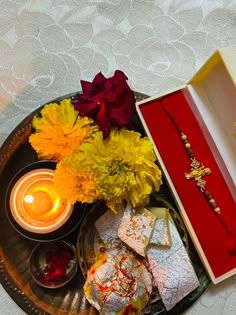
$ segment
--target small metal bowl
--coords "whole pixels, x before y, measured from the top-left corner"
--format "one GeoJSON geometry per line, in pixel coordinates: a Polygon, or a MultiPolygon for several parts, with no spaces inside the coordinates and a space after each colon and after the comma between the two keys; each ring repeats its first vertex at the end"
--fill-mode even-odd
{"type": "Polygon", "coordinates": [[[33,250],[29,262],[29,267],[32,277],[36,283],[43,287],[48,288],[54,289],[59,288],[67,284],[74,277],[78,270],[78,266],[75,247],[71,244],[67,242],[63,241],[55,241],[53,242],[39,243],[33,250]]]}

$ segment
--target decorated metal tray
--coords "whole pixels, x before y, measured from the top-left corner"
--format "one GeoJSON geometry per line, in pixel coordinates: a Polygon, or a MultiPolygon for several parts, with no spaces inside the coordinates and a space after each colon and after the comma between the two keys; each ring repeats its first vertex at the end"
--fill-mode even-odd
{"type": "MultiPolygon", "coordinates": [[[[63,239],[75,245],[79,246],[80,267],[75,277],[67,284],[64,287],[52,290],[41,287],[35,283],[30,274],[29,269],[29,257],[33,249],[39,242],[23,236],[11,225],[7,215],[5,200],[8,186],[16,173],[29,164],[37,161],[37,155],[28,142],[29,135],[31,134],[31,122],[33,117],[39,110],[34,111],[16,127],[5,141],[0,150],[0,242],[0,282],[8,293],[17,304],[28,314],[47,315],[61,314],[74,315],[97,314],[96,310],[87,302],[83,292],[83,285],[85,281],[84,272],[86,269],[86,249],[87,243],[94,239],[93,230],[91,230],[91,221],[95,220],[92,211],[93,207],[84,209],[83,207],[77,209],[77,224],[70,226],[69,231],[63,239]],[[86,228],[90,226],[89,230],[86,228]]],[[[180,217],[177,212],[172,212],[174,220],[187,249],[198,278],[200,283],[200,286],[177,304],[171,311],[167,312],[164,308],[160,300],[155,300],[151,303],[150,314],[180,314],[190,306],[207,288],[210,282],[207,275],[189,238],[180,217]]],[[[172,204],[173,202],[167,188],[164,184],[163,196],[172,204]]],[[[147,96],[135,92],[135,96],[137,100],[143,99],[147,96]]],[[[52,101],[59,102],[66,97],[73,97],[74,94],[69,94],[52,101]]],[[[140,127],[137,119],[137,126],[140,127]]]]}

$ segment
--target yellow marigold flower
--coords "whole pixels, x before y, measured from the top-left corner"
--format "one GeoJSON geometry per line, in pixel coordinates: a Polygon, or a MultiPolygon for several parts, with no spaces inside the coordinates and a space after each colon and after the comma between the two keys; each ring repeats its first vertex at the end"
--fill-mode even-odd
{"type": "MultiPolygon", "coordinates": [[[[75,185],[80,185],[81,176],[86,172],[93,178],[97,196],[94,200],[99,199],[105,200],[111,209],[115,211],[115,205],[120,203],[124,200],[131,203],[135,207],[142,206],[148,203],[149,197],[153,190],[158,191],[162,182],[161,179],[161,172],[155,163],[156,159],[151,142],[147,137],[142,138],[139,133],[125,129],[117,130],[113,128],[108,138],[104,140],[101,132],[96,133],[93,140],[81,145],[79,151],[72,156],[64,161],[68,168],[67,177],[64,173],[60,180],[67,183],[70,176],[69,171],[70,167],[76,169],[77,177],[75,185]]],[[[60,170],[56,169],[55,178],[60,170]]],[[[57,180],[55,183],[57,189],[59,185],[57,180]]],[[[68,196],[62,196],[68,199],[70,193],[68,190],[68,196]]],[[[82,201],[79,197],[77,200],[82,201]]]]}
{"type": "Polygon", "coordinates": [[[57,103],[53,103],[45,105],[41,112],[41,117],[36,115],[33,119],[33,126],[36,132],[31,135],[29,139],[32,146],[36,151],[39,157],[45,159],[50,159],[56,161],[62,160],[62,158],[75,152],[82,143],[91,136],[94,132],[98,131],[98,127],[92,125],[93,121],[91,118],[78,116],[78,113],[73,106],[70,99],[63,99],[59,106],[57,103]]]}
{"type": "Polygon", "coordinates": [[[77,201],[84,203],[91,203],[95,201],[99,196],[95,186],[95,181],[92,174],[86,171],[86,169],[80,169],[79,167],[80,163],[80,159],[78,154],[73,154],[75,155],[68,156],[63,159],[57,163],[56,169],[54,175],[54,184],[61,197],[68,200],[72,205],[77,201]]]}

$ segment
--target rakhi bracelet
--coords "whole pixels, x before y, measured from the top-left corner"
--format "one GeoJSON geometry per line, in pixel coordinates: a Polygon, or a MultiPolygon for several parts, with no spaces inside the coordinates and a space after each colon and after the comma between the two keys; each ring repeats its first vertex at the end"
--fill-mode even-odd
{"type": "Polygon", "coordinates": [[[205,190],[207,182],[203,177],[210,175],[212,173],[210,168],[206,167],[195,158],[193,150],[189,141],[187,137],[180,129],[176,121],[165,107],[162,104],[162,108],[178,132],[179,134],[187,154],[191,162],[190,167],[190,173],[185,173],[185,177],[187,180],[194,179],[196,183],[197,188],[203,193],[208,203],[213,210],[217,216],[220,222],[224,228],[227,234],[228,240],[227,245],[228,251],[230,255],[236,255],[236,243],[231,229],[227,223],[225,222],[223,217],[221,214],[221,209],[217,204],[211,193],[207,190],[205,190]]]}
{"type": "Polygon", "coordinates": [[[212,208],[214,212],[220,215],[220,209],[216,203],[214,198],[213,198],[211,193],[209,191],[205,190],[206,184],[207,183],[205,179],[203,179],[203,176],[210,175],[211,173],[211,169],[209,168],[205,168],[203,164],[198,161],[194,156],[194,151],[193,151],[189,142],[186,135],[183,133],[181,133],[181,139],[183,143],[186,150],[187,154],[191,161],[191,163],[190,167],[191,171],[190,173],[185,173],[185,178],[188,180],[193,178],[196,182],[197,187],[199,188],[201,192],[203,192],[209,204],[212,208]]]}

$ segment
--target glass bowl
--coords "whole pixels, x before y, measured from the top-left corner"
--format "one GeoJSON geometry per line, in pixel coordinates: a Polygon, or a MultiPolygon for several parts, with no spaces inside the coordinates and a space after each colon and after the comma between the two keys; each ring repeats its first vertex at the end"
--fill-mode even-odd
{"type": "Polygon", "coordinates": [[[53,289],[59,288],[67,284],[76,274],[78,269],[78,265],[76,255],[76,251],[75,247],[71,244],[67,242],[63,241],[55,241],[53,242],[39,243],[33,250],[29,262],[29,269],[32,277],[37,284],[41,286],[46,288],[53,289]]]}

